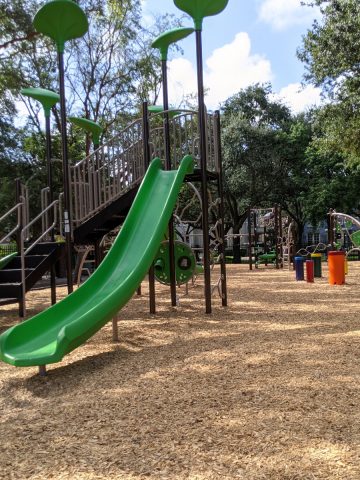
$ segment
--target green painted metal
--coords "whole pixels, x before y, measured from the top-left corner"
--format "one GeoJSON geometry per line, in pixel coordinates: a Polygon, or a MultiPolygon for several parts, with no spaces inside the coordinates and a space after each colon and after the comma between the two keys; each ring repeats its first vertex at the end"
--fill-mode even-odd
{"type": "Polygon", "coordinates": [[[13,258],[17,256],[19,254],[16,252],[14,252],[10,254],[5,256],[5,257],[0,258],[0,270],[4,269],[10,262],[13,258]]]}
{"type": "Polygon", "coordinates": [[[98,331],[104,324],[114,317],[117,313],[130,299],[149,270],[162,239],[186,173],[192,173],[194,159],[188,154],[183,159],[177,171],[162,171],[160,158],[153,159],[145,176],[122,228],[112,247],[94,274],[79,288],[60,302],[30,319],[5,331],[0,337],[0,359],[14,366],[36,366],[58,362],[67,354],[82,344],[98,331]]]}
{"type": "Polygon", "coordinates": [[[100,144],[100,136],[103,131],[103,128],[97,123],[91,120],[85,118],[73,117],[68,117],[69,120],[75,125],[90,133],[92,137],[93,142],[96,146],[100,144]]]}
{"type": "Polygon", "coordinates": [[[355,246],[356,247],[360,247],[360,230],[353,232],[350,236],[351,240],[355,246]]]}
{"type": "MultiPolygon", "coordinates": [[[[196,268],[196,263],[194,254],[191,248],[186,244],[182,242],[176,241],[174,245],[175,267],[176,284],[180,285],[188,282],[194,275],[196,268]]],[[[170,273],[169,250],[169,241],[162,242],[156,255],[154,263],[155,278],[160,282],[167,285],[170,285],[170,273]]]]}
{"type": "Polygon", "coordinates": [[[59,94],[49,90],[41,88],[35,88],[29,87],[31,88],[25,88],[20,90],[20,93],[25,96],[32,98],[38,101],[42,104],[44,111],[46,117],[49,117],[51,109],[56,103],[60,101],[60,96],[59,94]]]}
{"type": "MultiPolygon", "coordinates": [[[[151,113],[160,113],[164,111],[164,107],[161,105],[152,105],[148,107],[148,111],[151,113]]],[[[168,112],[169,117],[172,118],[180,114],[181,113],[179,110],[173,109],[169,109],[168,112]]]]}
{"type": "Polygon", "coordinates": [[[274,252],[271,252],[267,253],[259,255],[257,264],[268,263],[274,263],[276,259],[276,253],[274,252]]]}
{"type": "Polygon", "coordinates": [[[88,21],[84,12],[78,4],[71,0],[54,0],[43,5],[34,17],[33,24],[37,31],[51,38],[56,44],[58,52],[63,53],[66,41],[73,39],[82,37],[88,30],[88,21]]]}
{"type": "Polygon", "coordinates": [[[161,60],[166,61],[167,59],[169,46],[172,44],[177,42],[185,38],[194,32],[194,28],[181,27],[173,29],[167,31],[162,34],[153,41],[151,46],[160,50],[161,56],[161,60]]]}
{"type": "Polygon", "coordinates": [[[174,0],[175,5],[181,10],[189,14],[193,18],[196,31],[197,30],[201,30],[204,17],[216,15],[225,9],[228,3],[228,0],[174,0]]]}

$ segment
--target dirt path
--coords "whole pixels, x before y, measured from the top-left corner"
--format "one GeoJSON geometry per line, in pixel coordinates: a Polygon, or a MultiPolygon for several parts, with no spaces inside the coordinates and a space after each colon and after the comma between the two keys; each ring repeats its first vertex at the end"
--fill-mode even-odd
{"type": "MultiPolygon", "coordinates": [[[[62,363],[50,366],[47,378],[40,378],[35,368],[17,369],[0,362],[0,479],[62,479],[66,480],[115,479],[170,479],[315,480],[360,480],[360,264],[351,264],[346,286],[336,287],[328,285],[325,278],[312,285],[294,281],[293,272],[264,269],[248,272],[245,266],[229,266],[229,308],[222,309],[218,298],[214,299],[214,312],[210,317],[203,314],[202,285],[192,288],[176,310],[171,310],[167,289],[158,285],[158,315],[149,316],[147,296],[135,297],[121,313],[119,324],[120,344],[111,344],[111,326],[107,326],[85,345],[66,357],[62,363]]],[[[50,293],[44,290],[29,294],[30,315],[48,305],[50,293]]],[[[17,307],[0,307],[0,330],[17,322],[17,307]]]]}

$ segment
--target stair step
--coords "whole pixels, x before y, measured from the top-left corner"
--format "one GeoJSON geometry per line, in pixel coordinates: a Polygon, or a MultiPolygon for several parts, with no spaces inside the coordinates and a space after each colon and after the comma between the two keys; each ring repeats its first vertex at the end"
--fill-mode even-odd
{"type": "Polygon", "coordinates": [[[20,298],[22,289],[21,288],[21,283],[17,282],[13,282],[15,283],[0,283],[0,299],[4,299],[15,298],[19,299],[20,298]]]}
{"type": "Polygon", "coordinates": [[[0,298],[0,306],[16,303],[18,303],[19,300],[16,298],[0,298]]]}
{"type": "MultiPolygon", "coordinates": [[[[17,282],[21,282],[21,271],[20,267],[15,269],[6,269],[0,270],[0,284],[17,282]]],[[[34,271],[34,268],[26,268],[25,271],[25,278],[34,271]]]]}
{"type": "MultiPolygon", "coordinates": [[[[48,255],[43,254],[41,255],[26,255],[25,258],[25,267],[28,268],[34,268],[38,266],[43,260],[47,258],[48,255]]],[[[17,256],[8,264],[8,268],[10,269],[17,268],[21,268],[21,257],[17,256]]]]}

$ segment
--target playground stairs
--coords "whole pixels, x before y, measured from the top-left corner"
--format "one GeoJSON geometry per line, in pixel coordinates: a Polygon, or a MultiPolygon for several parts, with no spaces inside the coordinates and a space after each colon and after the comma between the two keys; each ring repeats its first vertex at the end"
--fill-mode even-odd
{"type": "Polygon", "coordinates": [[[0,272],[0,305],[20,302],[22,299],[23,291],[27,292],[42,278],[44,274],[50,270],[52,265],[59,260],[63,253],[63,244],[52,242],[44,242],[34,246],[29,253],[25,255],[25,267],[24,272],[25,282],[23,290],[22,278],[21,255],[15,256],[0,272]]]}
{"type": "Polygon", "coordinates": [[[75,244],[91,244],[101,240],[104,236],[123,223],[135,197],[140,184],[136,184],[120,196],[87,219],[81,224],[74,228],[73,235],[75,244]]]}
{"type": "MultiPolygon", "coordinates": [[[[75,245],[87,245],[95,244],[115,228],[122,224],[130,208],[147,168],[148,161],[156,157],[165,159],[164,140],[164,132],[162,114],[150,116],[148,128],[149,149],[145,148],[144,139],[145,126],[142,119],[136,120],[103,145],[76,164],[71,167],[72,204],[71,209],[73,239],[75,245]]],[[[201,181],[199,166],[196,162],[199,158],[199,138],[197,112],[185,110],[170,119],[171,135],[171,152],[172,168],[176,169],[185,154],[191,154],[195,160],[195,173],[191,181],[201,181]]],[[[214,174],[216,180],[217,164],[217,146],[215,122],[215,115],[207,115],[207,139],[209,175],[214,174]]]]}

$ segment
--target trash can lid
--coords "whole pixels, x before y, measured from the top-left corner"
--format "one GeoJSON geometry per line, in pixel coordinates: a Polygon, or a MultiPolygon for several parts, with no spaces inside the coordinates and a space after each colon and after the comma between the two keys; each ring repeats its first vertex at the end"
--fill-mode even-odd
{"type": "Polygon", "coordinates": [[[330,251],[329,250],[328,255],[335,256],[345,256],[345,252],[341,251],[330,251]]]}
{"type": "Polygon", "coordinates": [[[306,257],[301,256],[297,256],[293,259],[295,259],[295,261],[305,261],[306,259],[306,257]]]}
{"type": "Polygon", "coordinates": [[[322,257],[322,254],[320,253],[313,253],[312,252],[311,257],[319,258],[317,257],[322,257]]]}

